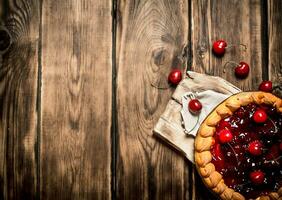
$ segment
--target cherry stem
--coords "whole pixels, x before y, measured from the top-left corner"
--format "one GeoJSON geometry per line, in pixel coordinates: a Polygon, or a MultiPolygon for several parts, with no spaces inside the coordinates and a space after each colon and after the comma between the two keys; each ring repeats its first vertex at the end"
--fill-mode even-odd
{"type": "Polygon", "coordinates": [[[278,131],[278,128],[274,122],[269,116],[268,118],[273,125],[275,129],[275,133],[279,132],[278,131]]]}
{"type": "Polygon", "coordinates": [[[236,66],[240,64],[234,61],[229,61],[225,63],[223,69],[224,74],[226,71],[226,66],[230,64],[234,64],[236,66]]]}
{"type": "Polygon", "coordinates": [[[187,135],[193,131],[196,127],[198,125],[199,119],[199,114],[197,117],[197,121],[194,126],[193,128],[188,131],[187,130],[185,131],[186,135],[187,135]]]}
{"type": "Polygon", "coordinates": [[[271,163],[273,161],[278,164],[279,164],[278,159],[279,161],[282,157],[282,156],[280,156],[276,158],[271,154],[271,155],[273,158],[273,160],[268,160],[264,162],[269,163],[271,163]]]}
{"type": "Polygon", "coordinates": [[[226,49],[228,49],[234,47],[239,46],[243,47],[243,51],[246,51],[247,50],[247,46],[244,44],[240,44],[242,43],[238,44],[232,44],[227,46],[226,49]]]}
{"type": "Polygon", "coordinates": [[[234,154],[237,162],[237,166],[239,167],[240,163],[236,153],[232,146],[231,146],[229,142],[226,144],[230,147],[234,154]]]}

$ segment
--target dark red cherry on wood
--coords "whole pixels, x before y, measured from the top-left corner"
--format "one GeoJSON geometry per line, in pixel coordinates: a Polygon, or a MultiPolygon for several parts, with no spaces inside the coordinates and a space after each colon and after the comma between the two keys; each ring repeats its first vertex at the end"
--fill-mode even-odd
{"type": "Polygon", "coordinates": [[[267,115],[265,111],[261,109],[260,109],[256,111],[255,112],[253,116],[253,120],[257,123],[262,123],[266,122],[267,118],[267,115]]]}
{"type": "Polygon", "coordinates": [[[238,78],[242,79],[247,77],[249,73],[250,69],[249,65],[245,62],[242,61],[239,63],[233,61],[230,61],[226,62],[223,68],[224,68],[224,72],[226,71],[226,67],[229,65],[235,66],[234,71],[235,74],[237,78],[238,78]]]}
{"type": "Polygon", "coordinates": [[[245,44],[238,44],[236,45],[232,44],[227,46],[227,42],[221,39],[222,40],[218,40],[213,43],[213,45],[212,50],[215,55],[219,57],[221,57],[225,54],[225,50],[228,48],[238,46],[240,46],[244,48],[244,52],[247,48],[245,44]]]}
{"type": "Polygon", "coordinates": [[[265,178],[265,173],[260,170],[257,170],[250,173],[250,179],[252,182],[253,183],[256,185],[259,185],[263,183],[265,178]]]}
{"type": "Polygon", "coordinates": [[[260,85],[259,86],[259,90],[261,91],[268,92],[272,92],[272,88],[273,90],[272,86],[272,82],[270,81],[262,81],[260,85]]]}
{"type": "Polygon", "coordinates": [[[226,46],[227,48],[227,43],[223,40],[218,40],[214,42],[213,45],[213,51],[215,55],[219,56],[223,56],[225,52],[226,46]]]}
{"type": "Polygon", "coordinates": [[[195,114],[199,113],[201,111],[202,107],[202,106],[201,102],[197,99],[194,99],[190,100],[190,101],[188,105],[189,111],[195,114]]]}
{"type": "Polygon", "coordinates": [[[248,76],[250,69],[249,65],[245,62],[240,62],[239,65],[238,64],[235,68],[235,73],[236,77],[241,78],[246,78],[248,76]]]}
{"type": "Polygon", "coordinates": [[[173,85],[178,85],[179,83],[182,79],[182,74],[181,70],[177,69],[173,69],[169,74],[168,78],[168,82],[173,85]]]}

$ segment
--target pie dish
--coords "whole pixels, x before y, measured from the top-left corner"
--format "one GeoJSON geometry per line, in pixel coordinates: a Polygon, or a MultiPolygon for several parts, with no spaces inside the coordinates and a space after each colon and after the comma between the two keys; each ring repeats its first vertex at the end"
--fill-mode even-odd
{"type": "Polygon", "coordinates": [[[195,159],[196,167],[206,186],[219,196],[224,200],[235,200],[254,199],[258,200],[277,199],[282,199],[282,104],[282,100],[271,93],[259,92],[241,92],[230,97],[215,108],[202,123],[198,131],[195,141],[195,159]]]}

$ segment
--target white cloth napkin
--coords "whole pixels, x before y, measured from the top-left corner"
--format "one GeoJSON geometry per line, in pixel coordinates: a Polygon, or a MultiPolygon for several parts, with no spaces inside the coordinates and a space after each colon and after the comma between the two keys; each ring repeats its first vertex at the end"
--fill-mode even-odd
{"type": "Polygon", "coordinates": [[[163,114],[160,118],[154,129],[154,134],[158,137],[164,140],[164,142],[171,146],[180,152],[192,162],[194,163],[194,139],[201,123],[206,117],[217,105],[230,96],[241,91],[240,89],[220,77],[211,76],[194,72],[188,72],[193,79],[189,78],[185,78],[177,87],[163,114]],[[203,106],[199,116],[191,114],[188,109],[188,102],[190,101],[189,94],[194,94],[203,106]],[[192,128],[193,131],[189,132],[192,128]],[[193,128],[196,125],[194,129],[193,128]]]}
{"type": "Polygon", "coordinates": [[[182,98],[182,108],[181,112],[182,118],[184,123],[185,133],[191,135],[196,136],[198,130],[200,125],[204,120],[206,117],[217,105],[230,96],[231,95],[227,95],[211,90],[205,90],[207,91],[199,92],[189,92],[183,95],[182,98]],[[196,115],[191,113],[188,108],[189,101],[192,99],[190,95],[193,95],[200,101],[202,105],[202,109],[199,114],[196,115]]]}

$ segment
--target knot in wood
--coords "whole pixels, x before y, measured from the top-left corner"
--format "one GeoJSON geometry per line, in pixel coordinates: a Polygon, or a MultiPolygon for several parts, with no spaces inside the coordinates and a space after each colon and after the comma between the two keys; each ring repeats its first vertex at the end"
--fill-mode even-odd
{"type": "Polygon", "coordinates": [[[5,52],[9,49],[11,42],[11,37],[9,32],[6,28],[2,27],[0,27],[0,53],[4,53],[5,52]]]}

